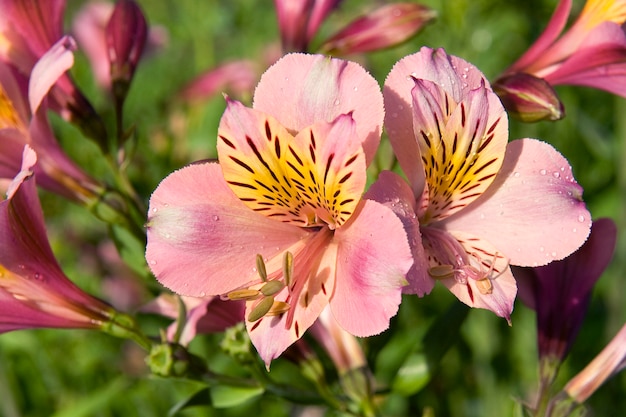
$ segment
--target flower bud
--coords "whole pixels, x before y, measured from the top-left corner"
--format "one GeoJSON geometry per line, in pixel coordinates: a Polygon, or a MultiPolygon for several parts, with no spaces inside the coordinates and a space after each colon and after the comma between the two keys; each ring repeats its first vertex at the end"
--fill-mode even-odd
{"type": "Polygon", "coordinates": [[[332,54],[344,54],[359,53],[387,48],[405,41],[417,33],[428,23],[436,17],[436,12],[423,5],[411,3],[398,3],[383,6],[355,20],[342,30],[326,41],[321,48],[322,52],[332,54]]]}
{"type": "Polygon", "coordinates": [[[494,92],[498,95],[507,111],[511,116],[528,123],[546,120],[556,121],[564,117],[564,108],[555,91],[550,84],[543,79],[524,73],[514,73],[500,78],[493,85],[494,92]]]}
{"type": "Polygon", "coordinates": [[[129,83],[133,75],[144,48],[148,32],[146,20],[139,6],[133,0],[120,0],[116,5],[109,21],[106,27],[106,40],[111,67],[111,77],[114,83],[119,80],[123,84],[129,83]]]}

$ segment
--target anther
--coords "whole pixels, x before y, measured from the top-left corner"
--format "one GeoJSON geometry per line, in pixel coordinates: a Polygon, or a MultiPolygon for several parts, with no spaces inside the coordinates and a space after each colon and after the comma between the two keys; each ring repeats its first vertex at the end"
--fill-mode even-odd
{"type": "Polygon", "coordinates": [[[274,301],[270,309],[266,314],[266,315],[271,316],[277,316],[282,314],[286,312],[290,309],[290,305],[288,303],[281,301],[274,301]]]}
{"type": "Polygon", "coordinates": [[[293,268],[293,255],[290,251],[286,251],[283,258],[283,274],[285,282],[285,284],[289,287],[290,287],[292,282],[293,268]]]}
{"type": "Polygon", "coordinates": [[[236,290],[232,291],[227,294],[227,298],[230,300],[244,300],[248,301],[257,299],[261,296],[261,292],[257,290],[249,289],[242,289],[240,290],[236,290]]]}
{"type": "Polygon", "coordinates": [[[476,285],[481,294],[485,295],[490,294],[493,292],[493,285],[491,284],[491,280],[488,278],[482,278],[484,279],[476,280],[476,285]]]}
{"type": "Polygon", "coordinates": [[[439,280],[440,279],[445,279],[449,278],[453,276],[455,271],[453,265],[438,265],[428,269],[428,273],[431,277],[431,278],[439,280]]]}
{"type": "Polygon", "coordinates": [[[260,292],[264,295],[267,296],[271,296],[276,294],[282,290],[284,287],[285,289],[285,284],[281,281],[276,280],[272,280],[267,282],[260,288],[260,292]]]}
{"type": "Polygon", "coordinates": [[[264,282],[267,282],[267,274],[264,260],[263,259],[262,255],[258,254],[256,256],[256,265],[258,273],[261,278],[264,282]]]}
{"type": "Polygon", "coordinates": [[[248,317],[248,321],[253,322],[257,321],[263,317],[269,312],[272,307],[274,303],[274,297],[270,296],[264,298],[253,308],[248,317]]]}

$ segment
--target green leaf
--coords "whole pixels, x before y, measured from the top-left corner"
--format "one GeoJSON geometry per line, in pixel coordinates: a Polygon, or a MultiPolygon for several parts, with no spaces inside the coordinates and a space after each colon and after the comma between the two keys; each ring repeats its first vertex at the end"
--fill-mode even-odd
{"type": "Polygon", "coordinates": [[[71,403],[64,409],[58,411],[51,417],[74,417],[91,416],[96,415],[99,411],[103,409],[121,395],[128,387],[129,381],[122,377],[114,380],[109,384],[98,391],[93,392],[77,401],[71,403]]]}
{"type": "Polygon", "coordinates": [[[214,407],[219,408],[227,408],[236,406],[259,396],[264,393],[264,388],[259,386],[249,387],[239,387],[224,385],[218,385],[211,388],[210,393],[212,401],[214,407]]]}
{"type": "Polygon", "coordinates": [[[431,375],[425,354],[417,352],[410,355],[399,370],[394,382],[393,380],[392,390],[397,393],[407,396],[411,395],[420,391],[430,380],[431,375]]]}
{"type": "Polygon", "coordinates": [[[207,406],[211,405],[209,388],[203,388],[193,394],[188,398],[178,403],[171,408],[168,413],[168,417],[173,417],[179,412],[183,410],[188,407],[197,406],[207,406]]]}

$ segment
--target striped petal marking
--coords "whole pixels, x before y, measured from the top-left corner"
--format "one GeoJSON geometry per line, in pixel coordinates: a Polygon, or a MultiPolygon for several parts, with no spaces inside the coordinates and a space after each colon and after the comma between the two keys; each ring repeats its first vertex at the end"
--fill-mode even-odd
{"type": "Polygon", "coordinates": [[[240,103],[230,100],[218,132],[218,155],[226,182],[241,201],[253,210],[274,219],[303,227],[327,227],[334,229],[345,223],[354,211],[365,186],[365,162],[363,152],[355,135],[354,123],[350,115],[341,115],[332,123],[322,122],[306,128],[294,136],[273,117],[262,112],[247,108],[240,103]]]}
{"type": "Polygon", "coordinates": [[[458,103],[437,84],[424,80],[415,80],[416,84],[412,92],[414,112],[414,129],[418,142],[426,179],[428,198],[428,207],[421,216],[420,224],[425,225],[446,218],[466,206],[480,196],[490,185],[501,167],[506,147],[508,128],[506,115],[495,94],[483,86],[469,92],[467,96],[458,103]]]}

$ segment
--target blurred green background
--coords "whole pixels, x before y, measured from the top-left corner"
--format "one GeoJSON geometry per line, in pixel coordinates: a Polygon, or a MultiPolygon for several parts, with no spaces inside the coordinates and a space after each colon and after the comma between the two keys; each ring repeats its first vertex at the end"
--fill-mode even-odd
{"type": "MultiPolygon", "coordinates": [[[[173,97],[192,77],[227,60],[248,58],[263,64],[270,49],[278,47],[279,34],[271,0],[140,0],[150,24],[165,27],[169,37],[166,47],[140,63],[125,109],[125,121],[138,127],[138,148],[129,171],[132,182],[146,201],[163,176],[190,162],[215,156],[215,135],[225,101],[220,96],[195,104],[182,103],[173,97]]],[[[0,415],[6,417],[29,416],[161,416],[202,387],[197,383],[148,377],[143,352],[132,344],[96,332],[62,330],[26,330],[0,335],[0,415]]],[[[626,320],[626,281],[623,274],[626,261],[626,102],[607,93],[583,88],[557,87],[568,114],[562,122],[525,125],[511,120],[511,138],[536,137],[551,143],[568,158],[594,218],[609,216],[619,225],[618,248],[613,263],[596,286],[590,308],[580,334],[558,377],[558,388],[584,367],[606,344],[626,320]]],[[[409,396],[393,393],[383,407],[384,416],[421,416],[423,408],[431,408],[435,416],[517,416],[516,400],[532,398],[537,379],[534,313],[518,302],[512,316],[512,327],[488,311],[471,310],[451,348],[430,382],[420,391],[409,396]]],[[[542,31],[558,1],[552,0],[507,1],[503,0],[423,0],[438,13],[438,19],[410,41],[389,50],[352,58],[364,64],[381,83],[395,61],[418,50],[421,46],[440,47],[477,65],[491,80],[512,63],[542,31]]],[[[159,284],[132,272],[118,261],[107,236],[106,225],[84,210],[53,195],[41,193],[52,246],[67,274],[86,290],[130,312],[159,292],[159,284]]],[[[401,363],[413,352],[431,323],[458,302],[444,287],[437,287],[428,298],[406,297],[388,332],[364,342],[373,372],[383,384],[390,383],[401,363]]],[[[297,415],[305,409],[268,395],[227,410],[205,406],[188,408],[176,414],[182,416],[220,416],[241,415],[280,416],[297,415]]],[[[55,129],[66,151],[93,176],[111,180],[96,146],[83,138],[77,130],[54,118],[55,129]]],[[[626,410],[626,378],[623,374],[609,381],[588,401],[596,416],[622,416],[626,410]]],[[[78,51],[72,75],[111,127],[114,121],[110,99],[94,84],[87,59],[78,51]]],[[[383,2],[354,0],[345,2],[322,26],[317,42],[353,18],[383,2]]],[[[236,369],[234,362],[218,349],[219,335],[198,337],[190,348],[218,369],[236,369]]],[[[282,359],[271,366],[276,378],[300,384],[296,368],[282,359]]],[[[154,334],[168,322],[151,316],[141,316],[142,325],[154,334]]],[[[67,15],[68,31],[74,14],[85,2],[69,0],[67,15]]],[[[576,0],[573,8],[579,11],[584,1],[576,0]]]]}

